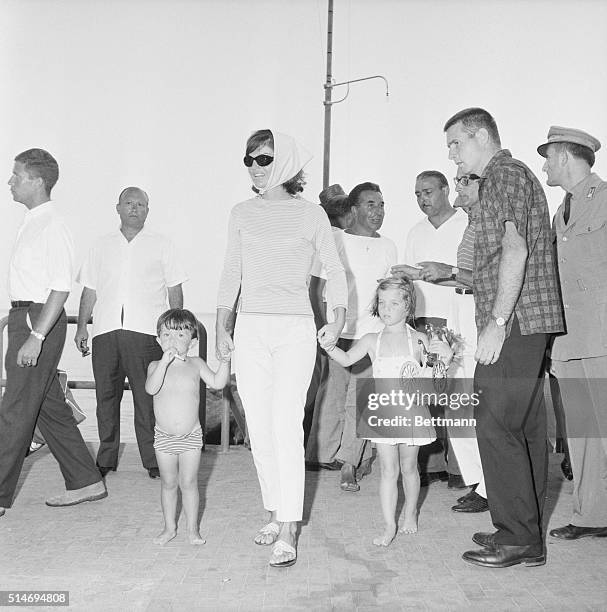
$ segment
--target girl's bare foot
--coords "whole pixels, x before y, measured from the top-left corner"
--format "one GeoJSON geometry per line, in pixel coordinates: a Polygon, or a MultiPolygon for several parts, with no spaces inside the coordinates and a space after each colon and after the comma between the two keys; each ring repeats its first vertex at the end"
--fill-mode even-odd
{"type": "Polygon", "coordinates": [[[193,530],[195,531],[188,531],[187,536],[188,540],[191,545],[204,545],[206,542],[206,540],[202,538],[197,530],[193,530]]]}
{"type": "Polygon", "coordinates": [[[400,533],[411,534],[417,533],[418,529],[418,523],[417,519],[418,515],[416,508],[413,512],[407,511],[405,508],[404,517],[404,521],[400,529],[400,533]]]}
{"type": "Polygon", "coordinates": [[[373,539],[373,544],[376,546],[381,546],[386,547],[390,545],[394,538],[396,534],[396,525],[392,526],[387,526],[382,536],[373,539]]]}
{"type": "Polygon", "coordinates": [[[153,543],[159,545],[163,545],[167,543],[171,540],[176,536],[176,529],[170,529],[166,528],[157,536],[153,539],[153,543]]]}

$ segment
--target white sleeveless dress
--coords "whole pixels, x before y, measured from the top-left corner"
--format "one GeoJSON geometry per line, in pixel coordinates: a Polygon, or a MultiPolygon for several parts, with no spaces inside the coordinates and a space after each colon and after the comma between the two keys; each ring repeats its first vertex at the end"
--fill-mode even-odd
{"type": "MultiPolygon", "coordinates": [[[[375,354],[375,359],[372,364],[373,377],[377,379],[388,379],[399,380],[405,378],[412,378],[427,377],[429,368],[422,366],[418,360],[414,358],[416,348],[413,344],[413,336],[416,332],[407,323],[406,331],[409,354],[391,355],[385,356],[380,354],[383,330],[377,334],[375,354]]],[[[420,446],[429,444],[436,440],[436,432],[433,426],[416,426],[412,424],[402,430],[411,435],[401,438],[366,438],[376,443],[395,445],[404,444],[411,446],[420,446]]],[[[431,418],[427,406],[416,405],[414,412],[407,412],[405,416],[421,415],[425,418],[431,418]]]]}

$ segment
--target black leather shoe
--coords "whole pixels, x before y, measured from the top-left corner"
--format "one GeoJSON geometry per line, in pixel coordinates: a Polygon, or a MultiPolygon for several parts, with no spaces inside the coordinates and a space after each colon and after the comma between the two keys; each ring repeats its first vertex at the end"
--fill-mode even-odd
{"type": "Polygon", "coordinates": [[[327,470],[332,471],[339,471],[343,463],[337,460],[333,460],[332,462],[320,462],[316,463],[308,462],[306,464],[306,469],[313,471],[327,470]]]}
{"type": "Polygon", "coordinates": [[[448,473],[448,489],[463,489],[467,487],[461,475],[452,474],[448,473]]]}
{"type": "Polygon", "coordinates": [[[475,513],[488,511],[489,508],[487,500],[478,494],[474,492],[470,497],[459,504],[453,506],[451,509],[456,512],[475,513]]]}
{"type": "Polygon", "coordinates": [[[481,532],[477,532],[472,536],[472,541],[477,544],[484,547],[493,547],[495,543],[494,541],[495,533],[481,532]]]}
{"type": "Polygon", "coordinates": [[[96,467],[97,467],[103,479],[104,478],[105,478],[107,474],[111,471],[116,471],[117,467],[112,467],[102,466],[97,463],[96,462],[96,467]]]}
{"type": "Polygon", "coordinates": [[[542,544],[519,546],[496,544],[492,545],[494,546],[466,552],[462,555],[462,559],[469,563],[485,567],[502,568],[508,567],[519,564],[523,564],[527,566],[539,566],[545,564],[546,558],[542,544]]]}
{"type": "Polygon", "coordinates": [[[456,502],[461,503],[466,500],[470,498],[476,490],[478,483],[477,483],[473,485],[468,493],[458,498],[456,502]]]}
{"type": "Polygon", "coordinates": [[[157,467],[151,467],[153,468],[148,468],[148,473],[150,478],[153,479],[159,478],[160,476],[159,468],[157,467]]]}
{"type": "Polygon", "coordinates": [[[569,481],[573,479],[573,474],[571,466],[569,459],[567,455],[566,454],[562,461],[560,466],[563,474],[565,478],[569,481]]]}
{"type": "Polygon", "coordinates": [[[567,526],[550,530],[549,535],[560,539],[573,540],[585,537],[607,537],[607,527],[580,527],[569,524],[567,526]]]}
{"type": "Polygon", "coordinates": [[[420,486],[425,487],[435,482],[444,482],[449,480],[449,474],[445,471],[441,471],[439,472],[432,472],[424,473],[420,474],[420,486]]]}

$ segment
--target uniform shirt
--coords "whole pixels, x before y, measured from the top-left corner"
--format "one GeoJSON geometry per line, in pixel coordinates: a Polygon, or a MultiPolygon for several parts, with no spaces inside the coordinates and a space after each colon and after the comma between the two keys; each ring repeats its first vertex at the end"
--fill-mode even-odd
{"type": "MultiPolygon", "coordinates": [[[[457,209],[454,214],[437,228],[426,217],[414,226],[408,234],[404,253],[404,263],[414,266],[423,261],[432,261],[445,263],[455,267],[457,260],[457,250],[468,221],[467,214],[457,209]]],[[[454,291],[453,287],[442,286],[424,281],[415,281],[417,303],[415,317],[434,317],[448,319],[451,305],[451,296],[454,291]]]]}
{"type": "MultiPolygon", "coordinates": [[[[492,309],[497,294],[499,266],[506,221],[514,223],[518,234],[525,240],[528,252],[522,288],[514,309],[523,335],[558,332],[563,330],[563,318],[550,238],[551,236],[547,203],[543,189],[537,178],[525,164],[513,158],[508,150],[500,150],[491,159],[485,169],[479,188],[480,205],[476,225],[473,273],[477,329],[482,330],[492,318],[492,309]]],[[[509,335],[513,317],[507,323],[506,335],[509,335]]]]}
{"type": "Polygon", "coordinates": [[[337,253],[328,218],[321,207],[297,197],[281,200],[269,200],[257,197],[238,204],[231,211],[228,229],[228,243],[218,295],[217,307],[233,309],[240,288],[240,312],[254,314],[277,314],[313,316],[307,287],[314,253],[317,253],[327,272],[327,300],[335,307],[346,307],[347,293],[345,274],[337,253]]]}
{"type": "Polygon", "coordinates": [[[551,354],[553,359],[563,361],[607,355],[607,182],[602,181],[596,174],[592,173],[572,189],[571,210],[568,224],[564,225],[562,204],[555,216],[554,225],[557,259],[566,326],[566,333],[555,338],[551,354]]]}
{"type": "Polygon", "coordinates": [[[129,243],[120,230],[102,237],[89,252],[77,279],[82,285],[96,291],[97,300],[93,310],[93,336],[119,329],[123,329],[152,335],[156,335],[156,324],[159,316],[168,309],[167,288],[181,284],[187,280],[186,274],[178,263],[174,247],[170,240],[163,236],[150,231],[144,227],[129,243]]]}
{"type": "Polygon", "coordinates": [[[48,201],[26,212],[22,224],[19,228],[9,264],[8,291],[11,301],[31,301],[39,303],[45,303],[51,291],[71,292],[74,270],[74,247],[71,234],[64,222],[57,212],[55,202],[48,201]]]}
{"type": "Polygon", "coordinates": [[[391,267],[397,263],[397,253],[396,246],[392,240],[383,236],[375,237],[361,236],[342,231],[334,234],[336,244],[339,255],[345,269],[348,288],[348,299],[346,321],[341,337],[351,339],[358,339],[368,333],[377,333],[384,327],[380,319],[371,315],[371,306],[379,280],[389,275],[391,267]]]}

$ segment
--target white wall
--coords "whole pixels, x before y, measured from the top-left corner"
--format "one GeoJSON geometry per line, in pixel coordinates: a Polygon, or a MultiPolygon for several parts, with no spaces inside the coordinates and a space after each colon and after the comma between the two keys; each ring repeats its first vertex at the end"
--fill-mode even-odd
{"type": "MultiPolygon", "coordinates": [[[[268,126],[293,134],[315,154],[305,195],[314,202],[321,187],[326,0],[0,0],[0,78],[4,89],[0,100],[0,175],[8,179],[15,154],[33,146],[49,149],[60,162],[61,178],[53,194],[71,220],[80,260],[96,237],[118,225],[114,207],[119,191],[128,184],[141,185],[150,195],[149,224],[177,241],[191,278],[185,289],[187,305],[198,313],[213,311],[225,243],[227,218],[231,206],[251,194],[242,161],[244,141],[252,130],[268,126]]],[[[332,179],[349,188],[366,179],[381,184],[388,209],[383,232],[402,245],[406,231],[420,217],[413,195],[415,174],[424,169],[436,168],[453,177],[455,169],[448,160],[442,127],[448,116],[467,106],[484,106],[496,116],[504,144],[540,175],[542,161],[535,151],[551,123],[584,128],[607,144],[607,3],[596,0],[422,0],[335,0],[334,75],[337,81],[380,73],[390,80],[389,103],[380,80],[352,86],[348,100],[333,107],[332,179]]],[[[11,244],[23,212],[1,188],[0,270],[6,270],[11,244]]],[[[599,151],[596,171],[607,179],[607,152],[599,151]]],[[[0,272],[0,310],[7,302],[4,272],[0,272]]],[[[553,211],[561,198],[561,191],[547,189],[553,211]]],[[[76,312],[80,288],[75,288],[67,309],[76,312]]]]}

